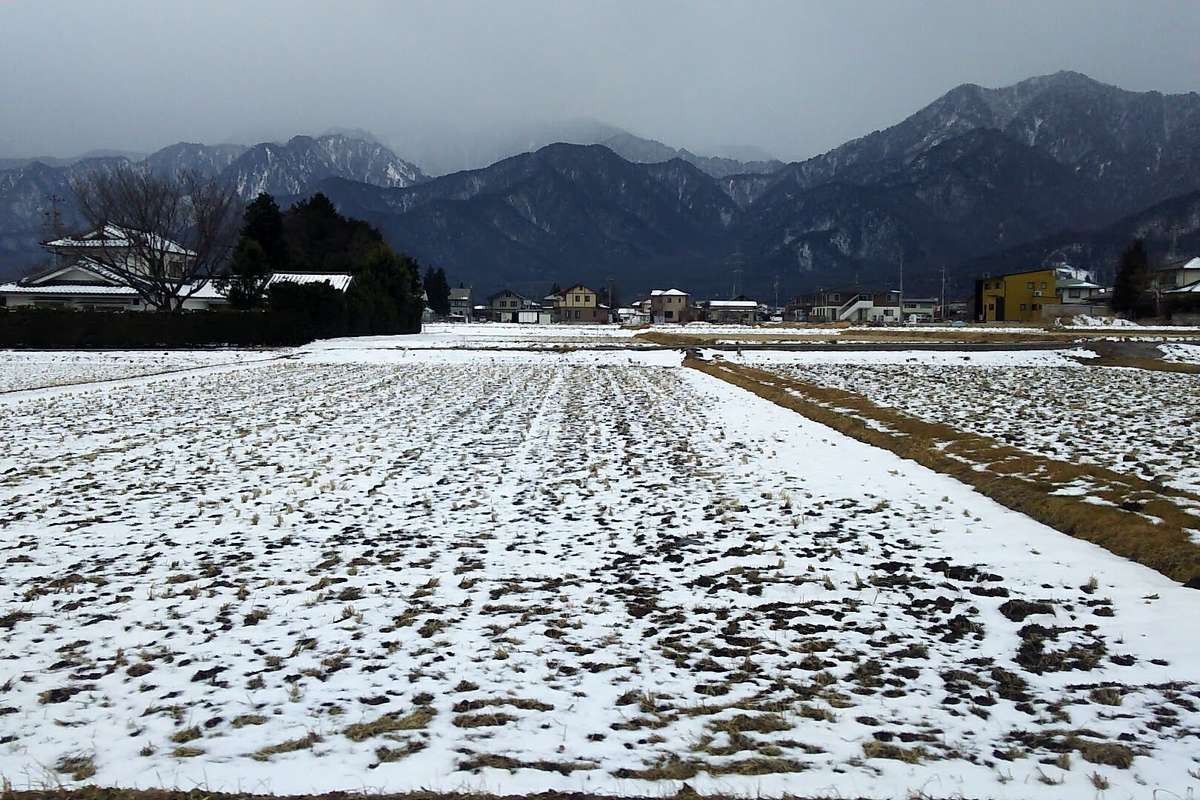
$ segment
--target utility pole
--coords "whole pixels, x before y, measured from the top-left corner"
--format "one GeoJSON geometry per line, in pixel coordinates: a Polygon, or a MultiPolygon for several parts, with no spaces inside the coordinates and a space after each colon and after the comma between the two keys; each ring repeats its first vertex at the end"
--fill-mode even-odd
{"type": "Polygon", "coordinates": [[[941,266],[941,293],[939,311],[940,321],[944,322],[946,318],[945,271],[944,262],[941,266]]]}
{"type": "Polygon", "coordinates": [[[779,309],[779,293],[780,279],[777,272],[774,277],[773,287],[774,291],[774,300],[773,313],[779,309]]]}
{"type": "Polygon", "coordinates": [[[904,255],[901,251],[899,262],[899,320],[902,325],[904,322],[904,306],[903,302],[904,290],[904,255]]]}

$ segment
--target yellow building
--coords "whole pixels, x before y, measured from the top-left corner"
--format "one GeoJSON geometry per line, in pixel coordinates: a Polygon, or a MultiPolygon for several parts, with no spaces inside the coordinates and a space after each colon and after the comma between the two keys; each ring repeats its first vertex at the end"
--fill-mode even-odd
{"type": "Polygon", "coordinates": [[[1056,303],[1056,272],[1054,268],[1045,268],[980,279],[976,281],[976,316],[980,321],[991,322],[995,321],[1032,322],[1041,321],[1043,305],[1056,303]]]}

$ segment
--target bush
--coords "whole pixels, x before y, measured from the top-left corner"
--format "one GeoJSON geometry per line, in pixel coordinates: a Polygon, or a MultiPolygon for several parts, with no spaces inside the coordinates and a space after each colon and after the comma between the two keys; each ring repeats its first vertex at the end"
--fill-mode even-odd
{"type": "Polygon", "coordinates": [[[282,282],[271,284],[268,291],[268,308],[274,313],[292,316],[299,320],[309,340],[320,338],[329,338],[344,335],[348,332],[346,298],[344,293],[332,287],[328,282],[304,283],[282,282]]]}

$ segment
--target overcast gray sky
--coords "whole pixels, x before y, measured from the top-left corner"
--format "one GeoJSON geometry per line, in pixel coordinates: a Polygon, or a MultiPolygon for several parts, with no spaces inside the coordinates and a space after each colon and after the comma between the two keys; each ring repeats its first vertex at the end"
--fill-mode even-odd
{"type": "Polygon", "coordinates": [[[1002,86],[1032,75],[1070,68],[1130,89],[1182,92],[1200,89],[1200,1],[1106,2],[1102,0],[890,0],[854,2],[787,0],[728,0],[601,2],[546,0],[323,2],[310,1],[0,0],[0,156],[70,155],[93,148],[151,150],[179,140],[209,142],[274,138],[338,126],[366,128],[389,138],[397,132],[484,131],[508,128],[526,121],[590,116],[661,141],[702,151],[724,143],[758,145],[787,160],[805,157],[899,120],[960,82],[1002,86]]]}

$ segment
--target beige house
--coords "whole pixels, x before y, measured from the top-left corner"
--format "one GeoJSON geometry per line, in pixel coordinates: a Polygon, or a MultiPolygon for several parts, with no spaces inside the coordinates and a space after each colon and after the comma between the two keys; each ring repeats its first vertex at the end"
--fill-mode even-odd
{"type": "Polygon", "coordinates": [[[681,290],[673,288],[665,290],[652,290],[649,299],[649,314],[653,323],[688,323],[698,318],[690,302],[690,294],[681,290]]]}
{"type": "Polygon", "coordinates": [[[558,321],[566,323],[606,323],[610,321],[608,308],[600,304],[598,292],[582,284],[577,284],[565,290],[559,295],[556,307],[558,314],[558,321]]]}
{"type": "Polygon", "coordinates": [[[488,319],[498,322],[508,322],[515,323],[520,321],[520,311],[534,308],[534,303],[524,296],[509,289],[505,289],[492,295],[488,299],[488,319]]]}

